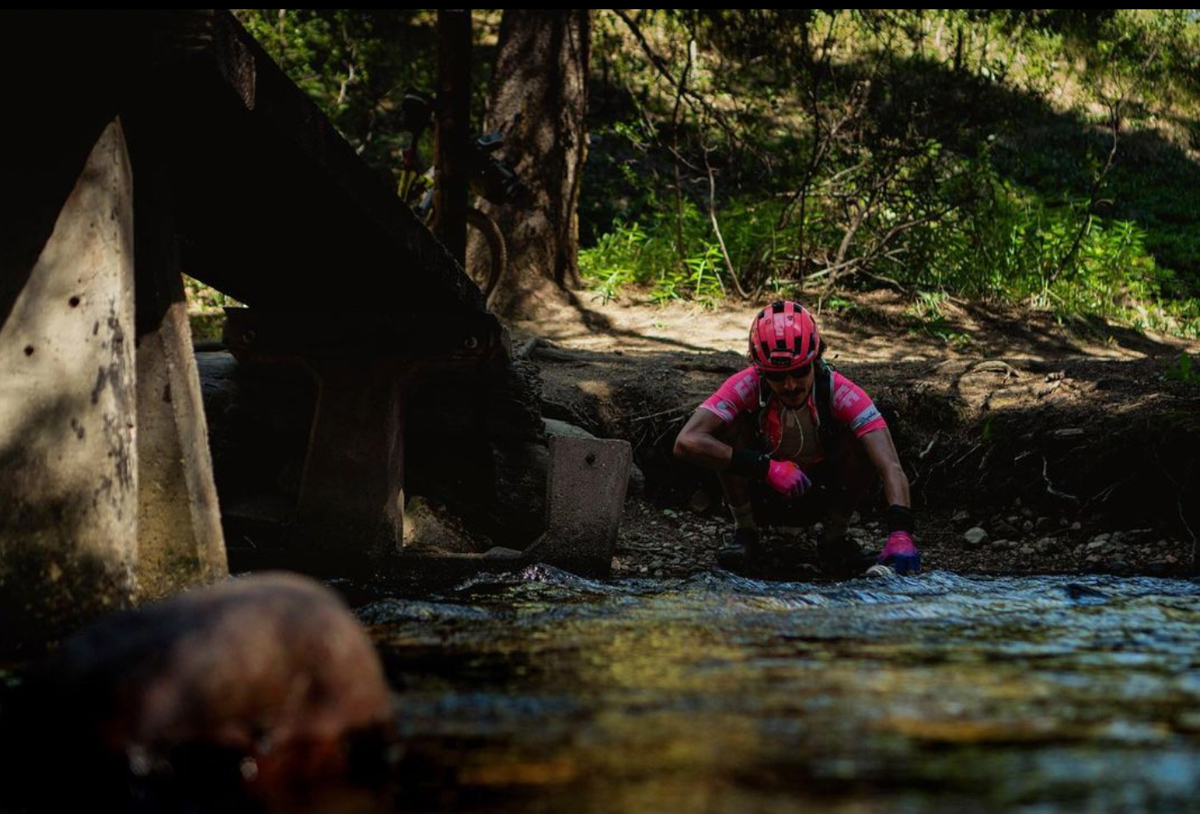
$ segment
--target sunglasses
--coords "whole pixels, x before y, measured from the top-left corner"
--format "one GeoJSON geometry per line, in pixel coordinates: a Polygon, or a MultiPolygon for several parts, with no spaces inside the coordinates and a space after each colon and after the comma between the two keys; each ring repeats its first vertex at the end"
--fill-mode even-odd
{"type": "Polygon", "coordinates": [[[785,371],[776,371],[765,369],[759,369],[759,375],[770,381],[777,382],[781,382],[790,377],[804,378],[809,375],[812,369],[812,362],[797,368],[785,371]]]}

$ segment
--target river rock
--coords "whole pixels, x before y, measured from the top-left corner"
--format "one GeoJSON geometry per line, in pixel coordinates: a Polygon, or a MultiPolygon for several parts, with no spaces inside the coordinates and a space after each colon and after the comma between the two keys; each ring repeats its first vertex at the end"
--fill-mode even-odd
{"type": "Polygon", "coordinates": [[[409,553],[476,553],[488,549],[490,545],[476,543],[463,527],[460,521],[439,504],[421,497],[414,496],[406,504],[403,521],[403,549],[409,553]]]}
{"type": "MultiPolygon", "coordinates": [[[[72,637],[29,679],[18,720],[2,728],[18,742],[25,771],[6,760],[6,769],[31,782],[40,801],[47,795],[77,796],[89,809],[110,810],[108,795],[124,796],[185,782],[188,795],[220,795],[230,811],[238,800],[274,800],[308,792],[325,782],[337,782],[364,768],[355,759],[377,761],[376,776],[384,764],[384,745],[393,735],[393,712],[382,665],[363,627],[331,590],[305,577],[279,573],[235,579],[104,618],[72,637]],[[68,765],[79,773],[66,785],[56,768],[57,784],[36,783],[38,769],[68,765]]],[[[138,806],[114,810],[161,810],[153,800],[139,800],[138,806]]]]}
{"type": "Polygon", "coordinates": [[[1004,520],[1000,520],[994,524],[993,529],[994,533],[999,537],[1008,538],[1019,536],[1019,530],[1014,524],[1004,520]]]}
{"type": "Polygon", "coordinates": [[[977,527],[972,527],[963,534],[963,539],[969,544],[973,546],[978,546],[984,543],[988,538],[988,534],[983,528],[977,527]]]}

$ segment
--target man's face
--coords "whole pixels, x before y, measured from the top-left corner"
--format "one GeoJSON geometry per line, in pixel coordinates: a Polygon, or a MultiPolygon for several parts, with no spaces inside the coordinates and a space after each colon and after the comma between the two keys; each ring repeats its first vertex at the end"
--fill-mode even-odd
{"type": "Polygon", "coordinates": [[[787,373],[762,373],[762,377],[783,406],[793,409],[799,408],[805,404],[812,389],[814,378],[814,367],[810,364],[803,369],[787,373]]]}

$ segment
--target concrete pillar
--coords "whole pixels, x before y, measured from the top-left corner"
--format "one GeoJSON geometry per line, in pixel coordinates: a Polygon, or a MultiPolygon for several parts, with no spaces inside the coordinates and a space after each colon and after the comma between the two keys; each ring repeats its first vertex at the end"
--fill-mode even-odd
{"type": "Polygon", "coordinates": [[[361,363],[340,359],[307,362],[318,380],[318,394],[296,512],[298,529],[302,531],[307,546],[330,550],[331,543],[344,556],[351,553],[345,548],[348,540],[357,553],[378,557],[399,553],[403,543],[404,469],[403,427],[404,421],[403,376],[391,362],[361,363]]]}
{"type": "Polygon", "coordinates": [[[162,170],[161,145],[169,142],[170,134],[152,129],[152,123],[144,121],[129,129],[136,177],[137,349],[138,556],[136,570],[140,599],[152,599],[176,593],[194,584],[213,581],[229,574],[199,380],[188,321],[173,219],[172,192],[162,170]]]}
{"type": "Polygon", "coordinates": [[[137,357],[139,491],[138,496],[138,549],[137,572],[140,599],[152,599],[175,593],[197,583],[210,582],[229,575],[198,378],[184,302],[170,305],[158,329],[139,338],[137,357]]]}
{"type": "Polygon", "coordinates": [[[132,179],[122,126],[114,120],[102,131],[57,217],[51,235],[31,268],[1,268],[0,273],[19,288],[0,330],[0,637],[9,641],[30,641],[56,636],[103,611],[130,604],[134,593],[138,480],[135,432],[134,295],[132,179]]]}
{"type": "Polygon", "coordinates": [[[323,573],[347,574],[400,553],[402,545],[405,472],[404,424],[406,391],[423,364],[413,359],[411,334],[428,335],[428,329],[411,319],[401,325],[377,312],[232,309],[227,314],[223,341],[240,363],[267,366],[284,365],[303,369],[313,376],[317,392],[294,517],[288,533],[290,551],[304,559],[305,567],[323,573]]]}

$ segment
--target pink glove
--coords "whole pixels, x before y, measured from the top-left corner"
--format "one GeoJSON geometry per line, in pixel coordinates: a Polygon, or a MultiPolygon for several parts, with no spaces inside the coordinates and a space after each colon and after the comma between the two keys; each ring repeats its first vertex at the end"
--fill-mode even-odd
{"type": "Polygon", "coordinates": [[[920,555],[909,532],[905,531],[893,531],[888,536],[886,546],[877,558],[877,562],[892,567],[896,573],[901,575],[920,572],[921,568],[920,555]]]}
{"type": "Polygon", "coordinates": [[[800,497],[812,487],[811,479],[792,461],[779,461],[771,460],[766,478],[766,482],[778,492],[790,498],[800,497]]]}

